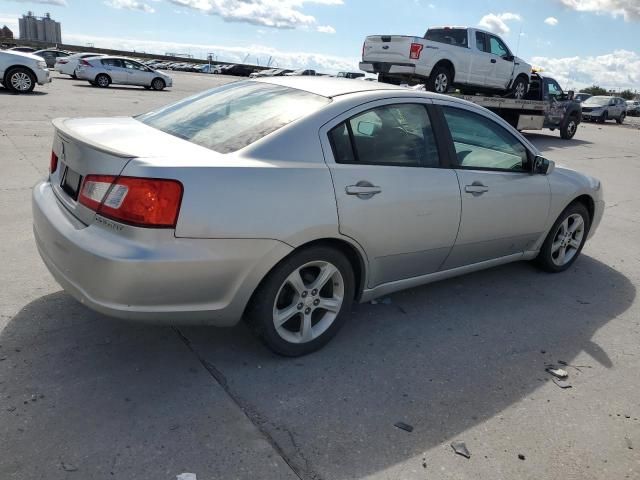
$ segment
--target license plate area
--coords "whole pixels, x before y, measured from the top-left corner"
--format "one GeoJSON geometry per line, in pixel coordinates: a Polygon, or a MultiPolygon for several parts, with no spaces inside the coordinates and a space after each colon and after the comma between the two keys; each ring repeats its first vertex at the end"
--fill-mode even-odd
{"type": "Polygon", "coordinates": [[[64,171],[61,182],[61,187],[64,192],[68,195],[75,201],[77,201],[80,185],[82,180],[82,176],[68,167],[69,166],[65,166],[64,171]]]}

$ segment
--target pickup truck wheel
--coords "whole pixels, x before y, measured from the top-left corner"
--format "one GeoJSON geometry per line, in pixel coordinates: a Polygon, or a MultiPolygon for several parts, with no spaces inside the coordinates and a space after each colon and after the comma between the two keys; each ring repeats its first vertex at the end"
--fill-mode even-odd
{"type": "Polygon", "coordinates": [[[426,90],[434,92],[444,94],[448,92],[452,85],[452,74],[447,68],[443,66],[439,66],[434,69],[431,74],[426,84],[426,90]]]}
{"type": "Polygon", "coordinates": [[[526,96],[528,90],[528,86],[529,82],[525,77],[519,76],[521,77],[516,78],[511,90],[511,94],[513,98],[521,100],[526,96]]]}
{"type": "Polygon", "coordinates": [[[29,93],[33,91],[36,83],[36,79],[32,72],[25,68],[21,67],[12,68],[7,74],[6,79],[6,84],[11,91],[18,93],[29,93]]]}
{"type": "Polygon", "coordinates": [[[624,122],[625,118],[625,113],[622,113],[618,119],[616,119],[616,121],[618,124],[622,124],[624,122]]]}
{"type": "Polygon", "coordinates": [[[568,120],[565,126],[560,128],[560,134],[562,139],[572,139],[577,131],[578,124],[577,119],[572,115],[568,120]]]}

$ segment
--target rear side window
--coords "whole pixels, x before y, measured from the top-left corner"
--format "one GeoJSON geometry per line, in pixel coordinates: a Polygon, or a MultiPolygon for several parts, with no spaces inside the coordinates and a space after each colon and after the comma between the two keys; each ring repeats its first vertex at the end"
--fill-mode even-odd
{"type": "Polygon", "coordinates": [[[162,131],[205,147],[220,153],[230,153],[245,147],[292,122],[318,110],[330,102],[329,98],[296,89],[266,83],[250,82],[237,82],[204,92],[163,108],[137,117],[139,121],[162,131]]]}
{"type": "Polygon", "coordinates": [[[122,60],[118,59],[103,59],[105,60],[101,60],[101,63],[106,66],[114,67],[118,67],[122,68],[124,65],[122,60]]]}
{"type": "Polygon", "coordinates": [[[357,115],[335,127],[329,134],[336,162],[373,165],[414,166],[439,167],[439,157],[429,116],[425,107],[420,104],[399,104],[376,108],[357,115]]]}
{"type": "Polygon", "coordinates": [[[468,47],[468,39],[467,29],[443,28],[441,29],[429,29],[426,33],[424,38],[431,41],[448,44],[461,47],[468,47]]]}
{"type": "Polygon", "coordinates": [[[489,52],[489,50],[487,44],[487,38],[485,33],[481,32],[476,32],[475,37],[476,35],[476,46],[479,51],[485,52],[489,52]]]}

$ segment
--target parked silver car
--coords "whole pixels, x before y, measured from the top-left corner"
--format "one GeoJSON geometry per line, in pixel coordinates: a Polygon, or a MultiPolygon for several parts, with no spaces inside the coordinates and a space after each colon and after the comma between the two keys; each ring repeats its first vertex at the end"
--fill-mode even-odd
{"type": "Polygon", "coordinates": [[[86,58],[79,60],[75,73],[78,79],[87,80],[92,85],[104,88],[108,87],[112,84],[116,84],[142,86],[148,89],[162,90],[166,87],[172,87],[172,78],[164,73],[153,69],[137,61],[123,57],[107,56],[97,57],[86,58]]]}
{"type": "Polygon", "coordinates": [[[134,118],[55,119],[50,175],[33,189],[34,232],[39,251],[52,274],[67,291],[92,309],[117,317],[157,322],[231,326],[244,317],[271,349],[283,355],[302,355],[323,346],[347,319],[352,301],[363,302],[406,288],[518,260],[534,260],[547,271],[560,272],[570,267],[600,222],[604,206],[600,181],[574,171],[557,167],[507,123],[489,111],[463,100],[371,82],[352,82],[329,78],[276,77],[228,84],[134,118]]]}
{"type": "Polygon", "coordinates": [[[604,123],[608,120],[616,120],[617,124],[622,124],[626,116],[626,103],[624,99],[619,97],[605,96],[593,96],[582,102],[582,118],[586,121],[595,121],[599,123],[604,123]]]}

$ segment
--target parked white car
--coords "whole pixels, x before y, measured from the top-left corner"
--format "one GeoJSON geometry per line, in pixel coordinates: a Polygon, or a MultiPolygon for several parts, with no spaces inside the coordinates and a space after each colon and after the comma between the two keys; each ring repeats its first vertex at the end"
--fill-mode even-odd
{"type": "Polygon", "coordinates": [[[445,93],[455,86],[461,88],[465,93],[490,92],[511,93],[515,98],[522,99],[527,93],[531,69],[531,65],[514,55],[503,40],[495,34],[474,28],[460,27],[435,27],[428,30],[423,38],[418,37],[394,35],[382,35],[368,36],[364,43],[360,69],[370,73],[378,73],[382,82],[399,84],[404,83],[425,83],[427,89],[439,93],[445,93]]]}
{"type": "Polygon", "coordinates": [[[105,56],[96,58],[89,58],[81,60],[75,72],[78,79],[87,80],[91,84],[103,88],[109,87],[112,84],[133,85],[145,87],[147,89],[162,90],[166,87],[172,87],[172,78],[163,73],[148,67],[137,61],[125,57],[105,56]]]}
{"type": "Polygon", "coordinates": [[[105,54],[89,53],[77,53],[66,57],[62,57],[57,59],[54,66],[54,70],[59,73],[69,75],[73,78],[76,78],[75,70],[82,59],[94,57],[102,57],[106,56],[105,54]]]}
{"type": "Polygon", "coordinates": [[[0,82],[5,88],[18,93],[28,93],[32,92],[36,84],[43,85],[51,82],[50,73],[43,58],[29,53],[14,51],[0,51],[0,82]]]}

